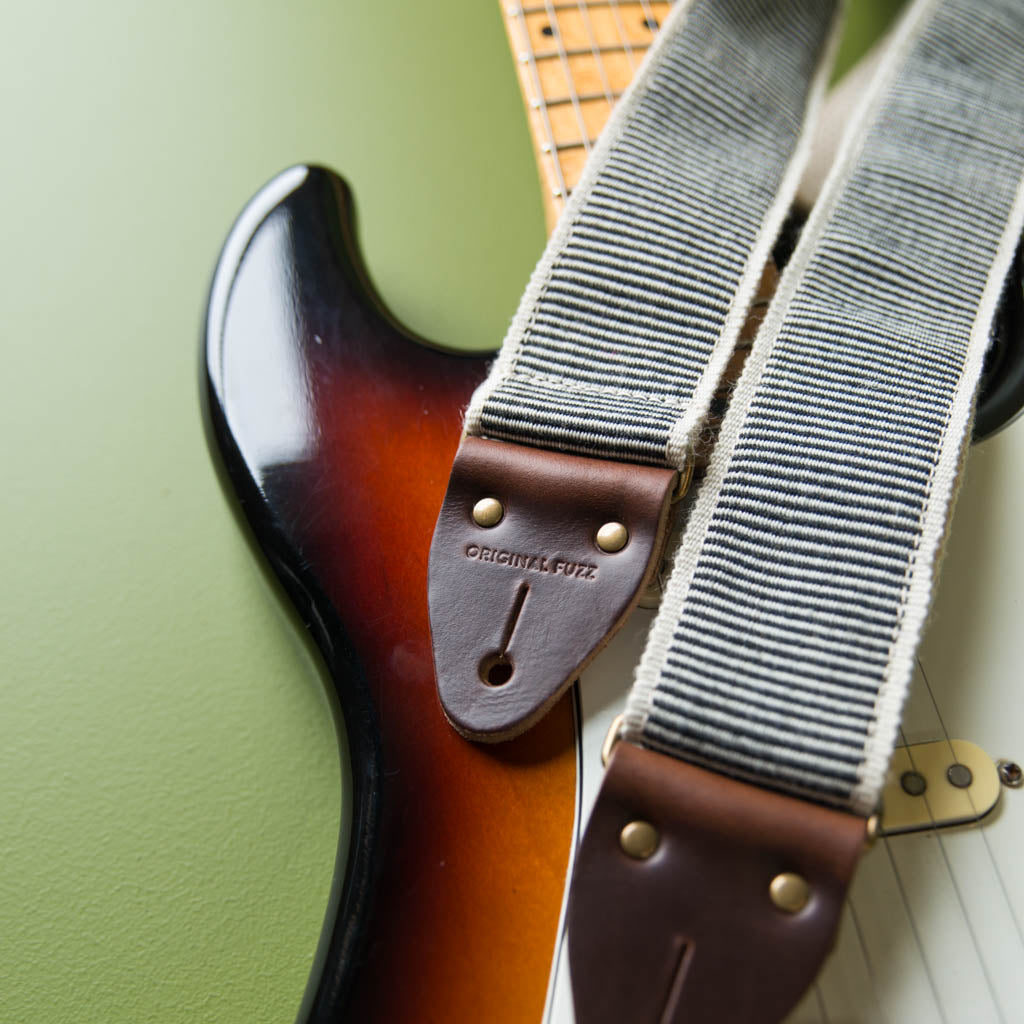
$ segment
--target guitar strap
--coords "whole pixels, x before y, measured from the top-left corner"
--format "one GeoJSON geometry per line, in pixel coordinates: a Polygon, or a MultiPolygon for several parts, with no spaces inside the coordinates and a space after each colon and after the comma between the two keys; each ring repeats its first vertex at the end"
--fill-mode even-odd
{"type": "Polygon", "coordinates": [[[660,562],[673,492],[703,423],[790,205],[810,149],[812,116],[823,98],[837,18],[838,0],[697,0],[674,7],[630,88],[617,105],[526,289],[497,361],[472,401],[430,554],[430,615],[440,699],[453,727],[472,739],[502,740],[530,726],[564,691],[630,612],[660,562]],[[493,524],[467,514],[485,494],[495,499],[493,524]],[[612,542],[595,547],[595,535],[608,523],[612,542]],[[628,530],[628,543],[613,538],[616,523],[628,530]]]}
{"type": "MultiPolygon", "coordinates": [[[[843,144],[751,351],[684,534],[577,859],[567,915],[574,998],[580,1024],[614,1021],[776,1020],[789,1012],[825,956],[891,755],[947,525],[994,313],[1024,221],[1024,13],[1018,0],[917,0],[906,16],[843,144]]],[[[431,552],[431,619],[441,701],[457,729],[476,738],[499,739],[531,725],[631,609],[663,542],[671,492],[692,451],[797,183],[826,70],[837,5],[809,0],[696,0],[677,6],[603,135],[529,285],[495,367],[474,398],[431,552]]]]}

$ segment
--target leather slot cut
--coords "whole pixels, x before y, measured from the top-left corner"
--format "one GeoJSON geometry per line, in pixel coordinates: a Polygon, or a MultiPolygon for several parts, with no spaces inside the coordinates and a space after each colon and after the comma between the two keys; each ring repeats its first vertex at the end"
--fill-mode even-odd
{"type": "Polygon", "coordinates": [[[500,649],[495,653],[484,658],[480,666],[480,679],[489,686],[497,687],[505,685],[510,681],[514,672],[514,665],[506,652],[519,619],[530,588],[528,583],[522,582],[518,589],[507,622],[500,649]]]}
{"type": "Polygon", "coordinates": [[[517,590],[516,597],[509,615],[500,653],[504,654],[510,643],[516,626],[518,622],[530,588],[528,583],[522,582],[517,590]]]}
{"type": "Polygon", "coordinates": [[[676,941],[680,948],[677,955],[677,965],[667,995],[664,1008],[659,1018],[659,1024],[671,1024],[678,1018],[678,1011],[687,972],[692,958],[693,950],[692,944],[680,939],[676,941]]]}

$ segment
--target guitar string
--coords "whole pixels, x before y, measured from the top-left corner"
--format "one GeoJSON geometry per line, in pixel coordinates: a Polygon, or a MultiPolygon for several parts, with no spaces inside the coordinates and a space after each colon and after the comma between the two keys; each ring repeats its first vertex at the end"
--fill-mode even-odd
{"type": "Polygon", "coordinates": [[[544,0],[550,25],[553,30],[552,37],[556,43],[557,53],[565,75],[569,96],[581,135],[584,150],[588,156],[591,150],[589,135],[575,88],[572,72],[567,53],[563,42],[561,28],[550,0],[544,0]]]}
{"type": "Polygon", "coordinates": [[[652,34],[652,38],[660,26],[660,23],[654,14],[652,9],[649,4],[648,0],[641,0],[641,6],[645,21],[645,25],[652,34]]]}
{"type": "MultiPolygon", "coordinates": [[[[654,15],[653,11],[649,5],[648,0],[641,0],[641,4],[646,26],[651,33],[651,41],[652,43],[660,27],[660,23],[654,15]]],[[[650,42],[644,51],[649,48],[650,42]]]]}
{"type": "Polygon", "coordinates": [[[820,983],[816,980],[813,986],[813,992],[818,1006],[819,1016],[819,1020],[824,1024],[829,1024],[829,1018],[821,991],[820,983]]]}
{"type": "MultiPolygon", "coordinates": [[[[987,986],[991,1000],[1001,1021],[1005,1020],[998,1002],[992,981],[963,897],[962,891],[953,871],[944,840],[933,812],[926,792],[920,795],[928,814],[930,831],[938,846],[949,881],[953,889],[968,934],[974,949],[975,956],[987,986]]],[[[902,725],[899,732],[911,766],[911,770],[920,774],[910,745],[902,725]]],[[[926,958],[925,950],[921,947],[922,956],[926,958]]],[[[913,913],[907,904],[908,913],[913,913]]],[[[920,659],[917,665],[920,669],[920,659]]]]}
{"type": "MultiPolygon", "coordinates": [[[[994,852],[991,847],[986,830],[977,813],[977,809],[969,787],[964,792],[976,817],[971,824],[980,834],[1000,889],[1004,901],[1011,916],[1019,942],[1024,951],[1024,929],[1018,916],[994,852]]],[[[918,657],[917,662],[929,696],[951,757],[956,761],[956,756],[949,733],[920,657],[918,657]]]]}
{"type": "MultiPolygon", "coordinates": [[[[985,827],[981,824],[973,798],[968,787],[964,792],[971,807],[974,817],[969,828],[980,835],[988,859],[1002,896],[1003,901],[1011,917],[1019,941],[1024,951],[1024,936],[1007,887],[988,839],[985,827]]],[[[993,1000],[1001,1019],[1005,1020],[989,971],[986,958],[982,955],[973,925],[968,914],[959,886],[954,875],[945,845],[940,838],[940,845],[947,868],[961,904],[968,927],[973,938],[980,962],[991,992],[993,1000]]],[[[918,656],[917,664],[941,729],[946,746],[953,763],[957,762],[956,753],[952,745],[952,741],[922,662],[918,656]]]]}
{"type": "Polygon", "coordinates": [[[576,0],[590,43],[590,47],[609,108],[609,114],[615,102],[609,78],[607,76],[603,61],[589,14],[588,5],[584,0],[576,0]]]}
{"type": "Polygon", "coordinates": [[[533,104],[538,112],[548,139],[549,153],[554,167],[557,189],[552,190],[555,196],[564,200],[567,194],[566,184],[550,120],[533,49],[525,16],[521,6],[511,7],[509,13],[514,18],[518,16],[522,24],[524,50],[522,56],[525,58],[533,80],[536,98],[533,104]]]}
{"type": "MultiPolygon", "coordinates": [[[[953,870],[944,838],[939,832],[926,794],[922,794],[929,812],[934,836],[937,841],[949,879],[955,893],[983,975],[987,984],[992,1002],[1001,1021],[1005,1019],[985,957],[982,952],[961,888],[953,870]]],[[[953,763],[957,763],[957,757],[922,662],[918,655],[916,662],[953,763]]],[[[983,830],[977,819],[977,809],[969,792],[964,791],[975,818],[969,825],[970,830],[980,830],[983,841],[988,846],[983,830]]],[[[912,769],[917,771],[912,752],[902,729],[901,734],[906,745],[912,769]]],[[[1002,886],[1004,900],[1010,906],[1007,891],[1002,886]]],[[[992,860],[998,882],[1003,882],[992,860]]]]}
{"type": "MultiPolygon", "coordinates": [[[[576,0],[590,43],[590,48],[595,60],[595,64],[602,83],[602,88],[609,106],[608,111],[602,124],[606,122],[616,101],[616,97],[605,67],[600,45],[589,14],[589,4],[584,0],[576,0]]],[[[621,48],[630,59],[631,69],[635,69],[635,64],[632,58],[632,50],[616,3],[612,0],[608,5],[612,13],[617,26],[617,32],[623,45],[621,48]]],[[[646,26],[652,33],[652,37],[657,32],[660,25],[647,1],[641,0],[641,6],[646,22],[646,26]]]]}
{"type": "MultiPolygon", "coordinates": [[[[867,943],[854,905],[852,892],[848,892],[845,903],[849,910],[861,956],[870,981],[870,989],[872,1000],[883,1018],[888,1021],[888,1016],[883,1009],[876,974],[870,957],[867,943]]],[[[820,974],[815,983],[820,992],[820,974]]]]}
{"type": "Polygon", "coordinates": [[[885,1010],[879,994],[879,986],[875,970],[868,952],[868,947],[858,915],[852,899],[848,898],[847,902],[854,928],[871,984],[871,995],[880,1015],[886,1022],[891,1021],[885,1010]]]}
{"type": "Polygon", "coordinates": [[[618,34],[623,45],[622,50],[626,53],[631,69],[635,72],[637,65],[632,48],[626,35],[625,28],[618,5],[617,0],[609,0],[609,7],[616,24],[618,34]]]}
{"type": "Polygon", "coordinates": [[[911,930],[913,934],[923,967],[931,989],[935,1004],[941,1018],[945,1024],[949,1024],[949,1020],[942,1005],[942,1000],[933,974],[931,965],[927,956],[912,912],[904,883],[890,845],[889,837],[882,834],[882,843],[890,863],[911,930]]]}

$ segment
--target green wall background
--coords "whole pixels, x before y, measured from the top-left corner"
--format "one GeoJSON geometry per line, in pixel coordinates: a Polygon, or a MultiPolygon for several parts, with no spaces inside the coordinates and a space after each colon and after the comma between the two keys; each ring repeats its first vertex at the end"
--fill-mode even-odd
{"type": "MultiPolygon", "coordinates": [[[[3,481],[0,540],[4,583],[0,621],[0,1022],[270,1022],[294,1018],[315,947],[333,869],[341,789],[337,742],[318,676],[255,568],[215,481],[204,443],[197,401],[197,344],[207,284],[221,241],[246,198],[277,170],[300,160],[339,168],[356,190],[368,265],[393,310],[415,330],[445,343],[481,348],[497,344],[544,239],[537,181],[496,0],[434,0],[429,4],[183,2],[145,5],[109,0],[83,5],[6,2],[0,48],[4,143],[0,164],[3,481]]],[[[846,65],[894,7],[887,0],[857,5],[840,61],[846,65]]]]}

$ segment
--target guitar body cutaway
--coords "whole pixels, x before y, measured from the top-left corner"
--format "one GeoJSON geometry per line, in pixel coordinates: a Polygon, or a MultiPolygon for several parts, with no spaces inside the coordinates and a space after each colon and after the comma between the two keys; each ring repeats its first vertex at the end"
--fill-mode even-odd
{"type": "Polygon", "coordinates": [[[445,721],[436,693],[427,614],[427,558],[433,529],[460,434],[462,411],[485,371],[485,361],[427,345],[399,327],[375,295],[357,251],[349,191],[338,177],[323,169],[298,167],[283,173],[259,193],[241,215],[224,248],[211,291],[203,365],[208,432],[229,494],[321,656],[341,714],[352,781],[331,905],[301,1018],[309,1020],[523,1021],[542,1017],[573,835],[577,783],[574,710],[569,696],[536,728],[507,745],[481,747],[461,740],[445,721]]]}

